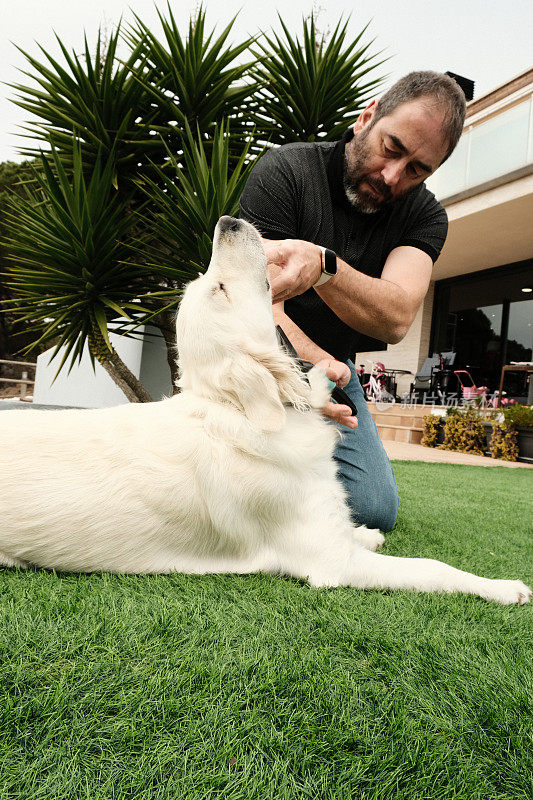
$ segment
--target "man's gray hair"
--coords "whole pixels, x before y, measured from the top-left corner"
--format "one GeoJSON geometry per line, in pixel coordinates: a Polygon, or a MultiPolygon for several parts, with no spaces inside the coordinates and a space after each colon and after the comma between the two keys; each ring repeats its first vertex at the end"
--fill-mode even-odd
{"type": "Polygon", "coordinates": [[[430,71],[419,71],[409,73],[394,84],[379,100],[376,112],[372,120],[372,126],[381,118],[391,114],[396,108],[404,103],[421,98],[426,98],[436,106],[443,109],[445,113],[443,125],[443,132],[448,142],[448,149],[443,162],[449,157],[457,145],[463,129],[466,110],[466,102],[464,93],[456,81],[446,74],[430,71]]]}

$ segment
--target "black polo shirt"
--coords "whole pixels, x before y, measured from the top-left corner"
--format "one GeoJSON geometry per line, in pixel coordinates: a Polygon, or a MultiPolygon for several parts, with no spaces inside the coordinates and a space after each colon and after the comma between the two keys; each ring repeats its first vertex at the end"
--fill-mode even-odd
{"type": "MultiPolygon", "coordinates": [[[[276,239],[294,238],[308,241],[334,250],[342,260],[358,270],[373,277],[380,277],[387,257],[394,248],[403,245],[411,245],[427,252],[435,263],[447,235],[447,214],[423,183],[412,193],[372,214],[365,214],[354,209],[346,198],[343,185],[343,159],[345,143],[353,136],[351,128],[341,141],[334,142],[295,143],[269,150],[255,165],[240,199],[240,216],[255,225],[265,238],[276,239]]],[[[356,352],[383,349],[384,344],[354,330],[340,320],[312,288],[284,303],[285,312],[313,341],[342,362],[355,357],[356,352]]]]}

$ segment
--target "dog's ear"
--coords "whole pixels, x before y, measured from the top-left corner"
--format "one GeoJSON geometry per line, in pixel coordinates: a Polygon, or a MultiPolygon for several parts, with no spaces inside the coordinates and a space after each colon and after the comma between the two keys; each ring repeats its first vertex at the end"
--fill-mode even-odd
{"type": "Polygon", "coordinates": [[[310,387],[291,358],[278,350],[253,347],[231,359],[231,366],[225,382],[226,391],[231,395],[231,400],[242,408],[250,422],[265,431],[277,431],[283,427],[286,417],[286,411],[283,404],[288,402],[300,411],[309,410],[308,398],[310,387]]]}
{"type": "Polygon", "coordinates": [[[239,353],[238,357],[232,359],[230,370],[226,377],[225,385],[226,393],[230,395],[231,402],[241,407],[248,420],[255,426],[265,431],[272,432],[281,430],[286,421],[286,413],[275,378],[269,370],[250,354],[239,353]]]}
{"type": "Polygon", "coordinates": [[[252,358],[269,372],[275,380],[281,401],[289,403],[300,411],[308,411],[310,407],[310,386],[294,360],[283,351],[278,349],[262,351],[256,350],[251,353],[252,358]]]}
{"type": "Polygon", "coordinates": [[[266,431],[276,431],[281,429],[285,423],[286,413],[283,403],[289,403],[300,411],[309,411],[308,397],[310,390],[309,385],[292,359],[278,350],[254,348],[245,353],[241,353],[238,359],[232,364],[231,379],[235,388],[234,390],[247,417],[251,422],[266,431]]]}

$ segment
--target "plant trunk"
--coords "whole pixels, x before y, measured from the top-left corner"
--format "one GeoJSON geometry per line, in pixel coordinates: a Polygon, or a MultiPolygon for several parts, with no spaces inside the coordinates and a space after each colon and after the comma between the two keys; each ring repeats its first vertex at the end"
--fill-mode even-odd
{"type": "Polygon", "coordinates": [[[111,345],[111,350],[98,327],[94,327],[88,337],[88,341],[90,352],[106,371],[115,383],[124,393],[127,398],[131,402],[153,402],[153,399],[138,379],[129,369],[111,345]]]}
{"type": "Polygon", "coordinates": [[[177,386],[177,381],[179,376],[177,356],[178,357],[176,337],[176,328],[175,324],[176,316],[176,311],[164,311],[155,318],[154,323],[161,333],[164,339],[167,350],[167,362],[170,368],[172,391],[173,395],[179,393],[179,389],[177,386]]]}

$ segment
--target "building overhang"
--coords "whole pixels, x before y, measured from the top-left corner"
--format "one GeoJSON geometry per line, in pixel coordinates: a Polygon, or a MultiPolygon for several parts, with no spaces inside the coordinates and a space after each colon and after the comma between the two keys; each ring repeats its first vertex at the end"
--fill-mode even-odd
{"type": "Polygon", "coordinates": [[[447,211],[449,222],[448,238],[433,271],[433,280],[439,280],[523,260],[533,257],[533,171],[531,167],[516,174],[505,176],[482,187],[477,187],[474,193],[470,192],[442,201],[447,211]]]}

